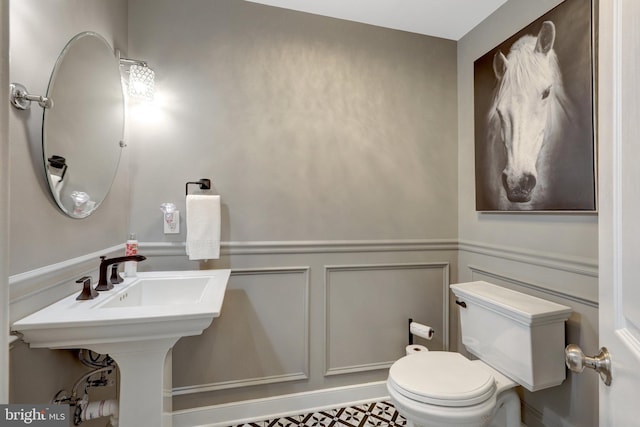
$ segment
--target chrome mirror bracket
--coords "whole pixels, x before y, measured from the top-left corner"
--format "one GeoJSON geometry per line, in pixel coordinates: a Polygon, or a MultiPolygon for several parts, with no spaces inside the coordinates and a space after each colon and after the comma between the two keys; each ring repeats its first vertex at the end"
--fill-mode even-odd
{"type": "Polygon", "coordinates": [[[43,108],[49,108],[53,107],[53,101],[49,98],[42,96],[29,94],[25,86],[18,83],[10,83],[10,103],[16,108],[20,110],[26,110],[30,109],[31,103],[32,101],[36,101],[43,108]]]}

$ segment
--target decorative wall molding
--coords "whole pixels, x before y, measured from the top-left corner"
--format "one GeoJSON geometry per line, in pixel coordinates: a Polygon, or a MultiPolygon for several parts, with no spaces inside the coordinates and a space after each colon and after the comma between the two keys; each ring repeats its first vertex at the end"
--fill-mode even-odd
{"type": "Polygon", "coordinates": [[[305,305],[303,310],[304,324],[304,336],[302,337],[304,349],[303,360],[303,370],[299,372],[293,372],[276,375],[260,377],[191,385],[172,388],[172,395],[182,395],[215,391],[233,388],[238,388],[259,385],[301,380],[309,379],[310,341],[310,320],[309,301],[310,279],[309,273],[310,267],[306,266],[300,267],[276,267],[232,269],[231,273],[231,277],[244,276],[252,276],[282,274],[299,274],[303,275],[302,284],[303,288],[305,305]]]}
{"type": "MultiPolygon", "coordinates": [[[[509,246],[489,244],[465,240],[447,239],[425,239],[421,240],[321,241],[222,242],[220,252],[225,255],[325,253],[358,252],[437,251],[453,251],[457,250],[475,253],[578,274],[598,278],[598,264],[597,259],[582,258],[540,251],[535,251],[509,246]]],[[[50,287],[55,287],[59,282],[97,269],[98,265],[96,261],[101,255],[112,256],[122,251],[124,245],[117,245],[93,253],[15,275],[9,276],[10,292],[10,301],[14,302],[45,290],[50,287]],[[43,287],[43,282],[49,285],[43,287]]],[[[140,242],[139,247],[147,256],[185,256],[184,242],[140,242]]]]}
{"type": "Polygon", "coordinates": [[[598,301],[591,299],[569,294],[551,289],[547,287],[527,281],[522,280],[490,271],[486,269],[471,265],[466,266],[471,270],[472,274],[480,274],[498,279],[522,287],[537,291],[581,304],[598,309],[598,301]]]}
{"type": "Polygon", "coordinates": [[[393,271],[411,269],[442,269],[442,274],[441,283],[443,311],[442,321],[443,329],[448,332],[443,335],[443,341],[444,349],[448,351],[449,345],[449,263],[445,262],[425,262],[423,263],[399,263],[375,264],[331,265],[325,266],[324,299],[325,324],[324,341],[324,356],[325,376],[338,375],[359,372],[386,369],[390,367],[395,360],[382,361],[373,363],[365,363],[347,366],[330,366],[330,356],[331,352],[330,337],[331,327],[330,323],[329,280],[331,274],[336,272],[388,270],[393,271]]]}
{"type": "Polygon", "coordinates": [[[15,275],[9,276],[9,290],[10,294],[9,305],[10,322],[17,320],[49,305],[54,302],[74,293],[80,291],[80,286],[76,284],[75,280],[82,276],[89,275],[96,277],[99,266],[99,257],[103,255],[108,256],[124,253],[124,245],[118,245],[103,250],[15,275]]]}
{"type": "Polygon", "coordinates": [[[338,407],[351,406],[389,399],[385,381],[376,382],[284,395],[274,397],[236,402],[206,407],[201,407],[173,412],[173,427],[222,427],[284,417],[329,409],[338,407]]]}
{"type": "Polygon", "coordinates": [[[530,250],[517,247],[490,244],[465,240],[460,240],[458,243],[459,250],[518,262],[577,274],[592,277],[598,277],[598,263],[597,259],[570,256],[551,252],[530,250]]]}
{"type": "Polygon", "coordinates": [[[302,380],[308,379],[308,366],[306,372],[262,377],[230,381],[191,385],[190,386],[176,387],[171,390],[171,395],[175,396],[216,391],[227,389],[233,389],[252,386],[302,380]]]}
{"type": "MultiPolygon", "coordinates": [[[[221,250],[222,255],[243,255],[276,254],[376,252],[453,251],[458,250],[581,275],[594,278],[598,277],[598,260],[508,246],[488,244],[474,241],[451,239],[432,239],[412,240],[400,239],[389,240],[301,241],[283,241],[223,242],[221,250]]],[[[106,249],[8,277],[12,317],[29,314],[29,310],[38,309],[49,303],[72,293],[75,289],[71,279],[97,271],[98,265],[96,261],[101,255],[112,256],[122,253],[123,245],[117,245],[106,249]]],[[[186,256],[184,250],[184,242],[140,242],[140,249],[148,256],[186,256]]]]}
{"type": "MultiPolygon", "coordinates": [[[[312,254],[335,253],[402,252],[431,251],[463,251],[596,278],[598,274],[597,260],[555,254],[519,248],[452,239],[428,240],[319,241],[265,242],[222,242],[222,255],[312,254]]],[[[12,316],[23,316],[75,291],[74,278],[97,271],[99,255],[116,256],[122,252],[124,245],[117,245],[106,249],[9,277],[11,310],[12,316]]],[[[178,395],[304,379],[309,376],[309,344],[310,340],[309,297],[309,267],[270,267],[260,268],[233,269],[232,275],[289,274],[305,274],[306,315],[305,336],[305,372],[287,373],[282,375],[210,384],[198,384],[174,389],[173,394],[178,395]]],[[[364,265],[341,265],[325,266],[325,303],[326,299],[327,275],[334,271],[416,268],[443,268],[443,286],[445,290],[449,283],[449,264],[439,263],[380,264],[364,265]]],[[[471,271],[559,297],[597,308],[597,300],[548,289],[543,286],[494,272],[477,266],[469,265],[471,271]]],[[[361,365],[344,367],[328,367],[327,308],[325,306],[325,354],[325,374],[330,375],[385,369],[393,362],[367,363],[361,365]]],[[[142,242],[139,248],[148,256],[185,256],[184,243],[142,242]]],[[[448,311],[448,292],[444,292],[446,298],[443,302],[448,311]]],[[[448,329],[448,314],[446,314],[444,323],[448,329]]]]}
{"type": "MultiPolygon", "coordinates": [[[[400,239],[396,240],[356,240],[334,241],[269,241],[221,242],[221,254],[227,255],[285,254],[318,253],[368,252],[427,251],[464,251],[573,273],[593,277],[598,277],[598,263],[597,259],[578,257],[544,251],[536,251],[514,246],[498,245],[466,240],[450,239],[425,239],[419,240],[400,239]]],[[[153,256],[176,256],[185,255],[184,242],[144,242],[139,244],[144,253],[153,256]]]]}
{"type": "MultiPolygon", "coordinates": [[[[375,240],[315,241],[260,241],[238,242],[221,242],[221,255],[243,255],[276,254],[325,253],[368,252],[428,251],[458,250],[457,239],[425,239],[423,240],[375,240]]],[[[142,251],[151,256],[174,256],[185,255],[185,242],[147,242],[138,244],[142,251]]]]}
{"type": "Polygon", "coordinates": [[[26,272],[10,276],[9,278],[10,290],[10,302],[14,303],[59,286],[61,283],[69,281],[71,277],[78,277],[92,271],[97,271],[99,267],[99,256],[113,256],[118,253],[123,253],[124,245],[118,245],[85,255],[60,262],[26,272]]]}

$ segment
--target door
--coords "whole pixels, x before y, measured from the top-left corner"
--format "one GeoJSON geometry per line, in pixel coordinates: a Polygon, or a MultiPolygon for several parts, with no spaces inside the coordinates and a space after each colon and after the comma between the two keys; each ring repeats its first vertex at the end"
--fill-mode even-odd
{"type": "Polygon", "coordinates": [[[612,379],[610,387],[600,383],[600,426],[640,426],[640,406],[638,396],[640,389],[640,15],[640,0],[607,0],[599,2],[599,122],[598,140],[599,186],[599,323],[600,344],[608,348],[611,357],[612,379]]]}
{"type": "Polygon", "coordinates": [[[9,306],[8,258],[9,207],[8,203],[9,197],[8,171],[9,167],[9,153],[8,128],[9,114],[6,99],[9,80],[9,0],[0,0],[0,99],[3,103],[0,107],[0,404],[8,403],[9,395],[9,352],[8,348],[9,316],[8,310],[9,306]]]}

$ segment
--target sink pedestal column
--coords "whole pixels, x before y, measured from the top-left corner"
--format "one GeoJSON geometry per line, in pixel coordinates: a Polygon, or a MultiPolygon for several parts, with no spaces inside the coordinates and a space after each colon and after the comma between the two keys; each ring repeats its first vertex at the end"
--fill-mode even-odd
{"type": "Polygon", "coordinates": [[[130,343],[111,343],[107,346],[88,346],[91,350],[103,354],[109,354],[117,363],[120,373],[119,402],[119,427],[157,426],[162,427],[172,427],[171,396],[171,369],[165,369],[165,361],[171,362],[171,358],[167,358],[167,354],[180,337],[172,337],[145,341],[137,341],[134,346],[130,343]]]}

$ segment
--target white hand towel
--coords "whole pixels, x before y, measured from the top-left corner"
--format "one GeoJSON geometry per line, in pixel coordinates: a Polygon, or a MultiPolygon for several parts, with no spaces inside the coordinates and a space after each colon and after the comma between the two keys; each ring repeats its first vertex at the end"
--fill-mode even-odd
{"type": "Polygon", "coordinates": [[[220,202],[220,196],[216,195],[186,195],[186,225],[187,229],[186,246],[186,252],[190,260],[199,260],[218,259],[220,251],[220,237],[221,225],[220,202]]]}

